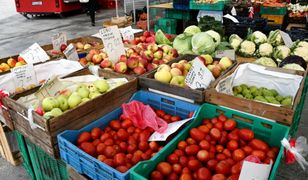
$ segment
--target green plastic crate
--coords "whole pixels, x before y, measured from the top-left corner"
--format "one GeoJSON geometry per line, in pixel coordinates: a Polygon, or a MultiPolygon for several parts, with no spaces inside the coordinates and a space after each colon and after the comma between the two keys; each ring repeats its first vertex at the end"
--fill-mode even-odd
{"type": "Polygon", "coordinates": [[[186,10],[182,10],[170,9],[166,9],[165,12],[165,17],[168,18],[174,19],[185,20],[191,20],[192,16],[191,17],[191,12],[186,10]]]}
{"type": "Polygon", "coordinates": [[[288,136],[289,132],[289,127],[273,122],[248,114],[222,107],[205,103],[199,110],[196,115],[196,119],[188,126],[174,139],[168,144],[164,150],[159,152],[159,155],[155,158],[151,160],[147,161],[143,161],[133,168],[132,168],[130,176],[131,180],[137,180],[146,179],[150,174],[156,167],[158,163],[164,161],[167,157],[170,154],[177,148],[177,144],[182,140],[185,140],[189,135],[189,130],[200,125],[203,119],[208,118],[210,119],[215,117],[222,113],[229,118],[236,120],[239,128],[248,128],[252,129],[255,133],[255,137],[264,140],[272,146],[279,146],[280,150],[277,157],[272,169],[269,180],[274,180],[277,171],[282,157],[283,152],[283,148],[280,142],[283,138],[288,136]],[[251,120],[251,123],[244,121],[242,120],[251,120]]]}
{"type": "Polygon", "coordinates": [[[287,12],[287,8],[285,7],[267,7],[261,6],[260,11],[261,16],[262,14],[275,15],[285,15],[287,12]]]}
{"type": "Polygon", "coordinates": [[[34,180],[68,180],[68,175],[66,167],[66,164],[61,160],[56,160],[51,157],[47,154],[40,148],[25,138],[19,133],[17,131],[17,138],[22,157],[24,161],[24,166],[30,177],[34,180]]]}
{"type": "Polygon", "coordinates": [[[157,31],[160,29],[165,33],[172,34],[176,34],[177,19],[176,21],[176,19],[164,18],[160,18],[156,23],[154,27],[154,30],[157,31]]]}
{"type": "Polygon", "coordinates": [[[201,3],[196,3],[195,0],[190,0],[190,9],[199,10],[203,10],[218,11],[222,11],[224,9],[224,5],[228,3],[230,1],[220,1],[216,3],[211,4],[201,3]]]}

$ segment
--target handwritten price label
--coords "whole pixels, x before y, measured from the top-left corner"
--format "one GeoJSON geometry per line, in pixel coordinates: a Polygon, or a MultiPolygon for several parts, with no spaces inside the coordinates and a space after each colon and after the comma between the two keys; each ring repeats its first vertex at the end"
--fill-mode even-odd
{"type": "Polygon", "coordinates": [[[193,60],[192,68],[191,66],[191,68],[185,79],[185,83],[191,88],[194,89],[203,88],[207,88],[211,82],[215,80],[215,79],[212,74],[205,66],[201,60],[198,57],[193,60]]]}
{"type": "Polygon", "coordinates": [[[218,51],[215,56],[216,58],[220,58],[227,57],[231,59],[231,60],[235,60],[235,50],[231,49],[233,50],[228,50],[218,51]]]}
{"type": "Polygon", "coordinates": [[[289,34],[286,33],[282,31],[280,31],[280,34],[283,40],[285,45],[290,48],[293,46],[293,42],[289,35],[289,34]]]}
{"type": "Polygon", "coordinates": [[[101,29],[99,32],[100,36],[102,40],[106,51],[110,60],[114,63],[116,63],[121,55],[126,53],[125,52],[125,51],[120,32],[117,26],[109,26],[111,27],[101,29]]]}
{"type": "Polygon", "coordinates": [[[50,58],[47,54],[40,46],[38,43],[35,43],[28,48],[22,52],[21,51],[20,56],[29,64],[33,64],[41,62],[44,62],[50,59],[50,58]]]}
{"type": "Polygon", "coordinates": [[[67,37],[65,33],[60,32],[60,33],[53,35],[52,38],[53,49],[59,51],[60,51],[60,48],[62,44],[68,45],[67,44],[67,37]]]}
{"type": "Polygon", "coordinates": [[[127,26],[129,27],[121,28],[120,31],[122,35],[123,39],[124,40],[132,40],[134,39],[134,35],[133,30],[131,26],[127,26]]]}
{"type": "Polygon", "coordinates": [[[68,47],[67,45],[67,47],[63,52],[68,60],[78,61],[79,59],[78,53],[77,53],[76,49],[72,43],[71,44],[70,43],[68,47]]]}
{"type": "Polygon", "coordinates": [[[34,87],[38,84],[37,78],[34,69],[33,64],[28,64],[18,67],[16,67],[12,69],[11,70],[13,77],[16,90],[20,88],[25,89],[30,89],[34,87]]]}

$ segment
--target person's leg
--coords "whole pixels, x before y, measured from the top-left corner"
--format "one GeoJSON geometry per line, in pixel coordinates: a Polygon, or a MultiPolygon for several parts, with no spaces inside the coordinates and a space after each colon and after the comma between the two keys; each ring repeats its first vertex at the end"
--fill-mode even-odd
{"type": "Polygon", "coordinates": [[[91,22],[92,26],[95,26],[95,7],[96,9],[95,4],[95,0],[90,0],[89,3],[90,14],[91,22]]]}

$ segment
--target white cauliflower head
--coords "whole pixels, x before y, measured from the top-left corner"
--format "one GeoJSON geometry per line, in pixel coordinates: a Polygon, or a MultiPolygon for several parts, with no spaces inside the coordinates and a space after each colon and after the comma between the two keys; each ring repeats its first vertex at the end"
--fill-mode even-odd
{"type": "Polygon", "coordinates": [[[240,44],[240,47],[239,52],[242,56],[246,57],[250,57],[254,55],[256,49],[256,45],[251,41],[246,40],[244,41],[240,44]]]}
{"type": "Polygon", "coordinates": [[[267,36],[263,33],[259,31],[256,31],[252,33],[251,36],[250,40],[254,42],[254,43],[258,45],[266,42],[267,40],[267,36]]]}
{"type": "Polygon", "coordinates": [[[236,34],[232,34],[229,38],[229,42],[233,49],[237,50],[243,40],[237,35],[236,34]]]}
{"type": "Polygon", "coordinates": [[[290,55],[291,51],[289,47],[288,49],[288,47],[284,45],[279,45],[281,46],[277,46],[274,50],[273,57],[276,59],[281,59],[281,60],[286,58],[286,57],[290,55]]]}
{"type": "Polygon", "coordinates": [[[273,48],[271,44],[267,43],[264,43],[259,46],[258,55],[261,57],[269,57],[271,56],[273,52],[273,48]]]}
{"type": "Polygon", "coordinates": [[[294,49],[293,54],[301,57],[307,62],[308,62],[308,49],[305,47],[298,47],[294,49]]]}

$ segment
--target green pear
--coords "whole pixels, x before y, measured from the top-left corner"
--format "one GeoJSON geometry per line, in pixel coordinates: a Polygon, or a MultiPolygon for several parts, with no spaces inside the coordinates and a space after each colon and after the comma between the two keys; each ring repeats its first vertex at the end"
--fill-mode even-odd
{"type": "Polygon", "coordinates": [[[243,98],[244,98],[242,94],[237,94],[236,97],[243,98]]]}
{"type": "Polygon", "coordinates": [[[50,112],[45,112],[47,113],[44,113],[43,117],[45,117],[43,118],[47,120],[53,117],[52,113],[50,112]]]}
{"type": "Polygon", "coordinates": [[[63,114],[62,110],[59,108],[55,108],[51,110],[50,113],[51,113],[53,117],[57,117],[63,114]]]}
{"type": "Polygon", "coordinates": [[[106,80],[102,79],[98,80],[97,80],[93,82],[93,83],[100,93],[104,93],[105,92],[109,89],[109,85],[106,80]]]}
{"type": "Polygon", "coordinates": [[[59,102],[59,107],[62,111],[66,111],[69,107],[67,97],[64,95],[59,95],[57,98],[58,104],[59,102]]]}
{"type": "Polygon", "coordinates": [[[83,99],[77,94],[79,93],[73,92],[69,98],[68,99],[68,104],[70,108],[73,108],[77,106],[81,103],[81,99],[83,99]]]}
{"type": "Polygon", "coordinates": [[[242,91],[242,87],[240,86],[234,86],[233,88],[233,92],[237,94],[240,94],[242,91]]]}
{"type": "Polygon", "coordinates": [[[54,108],[58,107],[59,104],[58,104],[57,100],[53,97],[48,97],[44,98],[42,102],[42,106],[45,112],[52,110],[54,108]]]}
{"type": "Polygon", "coordinates": [[[87,88],[87,85],[83,84],[79,84],[76,89],[77,92],[79,89],[87,88]]]}
{"type": "Polygon", "coordinates": [[[85,98],[87,98],[88,97],[90,92],[88,88],[86,87],[81,88],[77,89],[77,93],[78,93],[80,97],[85,98]]]}
{"type": "Polygon", "coordinates": [[[275,97],[277,101],[281,102],[284,98],[282,96],[278,95],[275,97]]]}
{"type": "Polygon", "coordinates": [[[96,97],[101,95],[101,93],[97,91],[93,92],[90,92],[89,97],[90,99],[94,99],[96,97]]]}
{"type": "Polygon", "coordinates": [[[94,84],[91,84],[86,87],[89,89],[90,93],[93,92],[99,91],[98,90],[95,86],[94,84]]]}
{"type": "Polygon", "coordinates": [[[83,98],[81,101],[81,103],[84,103],[90,100],[89,98],[83,98]]]}
{"type": "Polygon", "coordinates": [[[292,98],[290,97],[286,97],[285,99],[281,101],[281,105],[290,107],[292,104],[292,98]]]}

